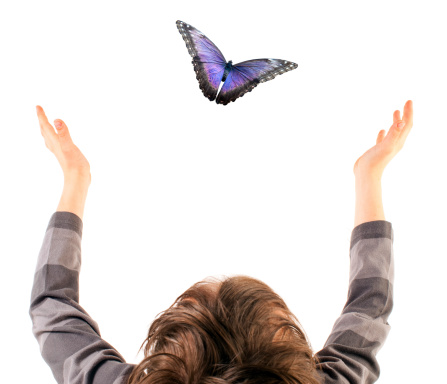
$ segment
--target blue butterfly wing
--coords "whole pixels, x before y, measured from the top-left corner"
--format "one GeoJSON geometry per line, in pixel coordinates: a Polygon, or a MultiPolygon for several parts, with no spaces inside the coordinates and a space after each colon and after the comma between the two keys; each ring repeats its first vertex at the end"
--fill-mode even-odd
{"type": "Polygon", "coordinates": [[[255,59],[235,64],[231,69],[217,97],[216,102],[225,105],[232,101],[234,101],[238,98],[243,96],[245,93],[250,92],[260,83],[268,81],[273,79],[277,76],[297,68],[297,64],[289,61],[278,59],[255,59]]]}
{"type": "Polygon", "coordinates": [[[217,92],[223,76],[226,63],[226,61],[223,55],[216,45],[211,42],[205,35],[195,28],[188,24],[179,20],[176,22],[177,27],[185,42],[189,53],[193,59],[192,62],[200,88],[205,96],[212,101],[216,98],[217,92]]]}

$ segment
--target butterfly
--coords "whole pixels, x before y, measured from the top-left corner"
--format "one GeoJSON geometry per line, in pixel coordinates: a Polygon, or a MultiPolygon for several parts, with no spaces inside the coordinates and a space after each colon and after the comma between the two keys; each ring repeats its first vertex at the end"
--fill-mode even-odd
{"type": "Polygon", "coordinates": [[[176,25],[185,42],[189,53],[193,59],[192,62],[200,88],[205,96],[211,101],[216,99],[216,103],[226,105],[254,89],[259,84],[273,79],[277,76],[297,68],[297,64],[292,62],[279,59],[258,59],[241,62],[233,65],[231,60],[227,62],[220,50],[201,32],[192,26],[182,21],[177,20],[176,25]],[[219,93],[218,92],[221,81],[223,84],[219,93]]]}

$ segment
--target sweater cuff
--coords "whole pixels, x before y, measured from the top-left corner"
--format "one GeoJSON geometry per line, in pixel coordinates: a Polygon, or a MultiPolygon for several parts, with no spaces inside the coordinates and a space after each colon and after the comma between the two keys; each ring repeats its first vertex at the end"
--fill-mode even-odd
{"type": "Polygon", "coordinates": [[[46,231],[51,228],[60,228],[69,229],[75,231],[82,238],[83,223],[81,218],[77,215],[71,212],[65,211],[55,211],[51,217],[48,225],[46,231]]]}
{"type": "Polygon", "coordinates": [[[392,225],[389,221],[381,220],[377,220],[375,221],[371,221],[360,224],[353,229],[351,235],[350,249],[359,241],[363,239],[376,238],[390,238],[393,242],[393,232],[392,225]]]}

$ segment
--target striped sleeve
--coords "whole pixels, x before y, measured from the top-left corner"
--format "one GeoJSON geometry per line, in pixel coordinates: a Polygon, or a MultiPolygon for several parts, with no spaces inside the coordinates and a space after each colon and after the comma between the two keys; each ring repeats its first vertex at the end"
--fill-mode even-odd
{"type": "Polygon", "coordinates": [[[393,248],[394,233],[390,222],[383,220],[364,222],[354,228],[351,235],[350,250],[350,268],[348,298],[340,316],[335,322],[332,331],[323,348],[316,354],[321,361],[317,366],[322,379],[322,383],[329,384],[335,383],[368,384],[376,382],[380,374],[380,370],[376,355],[383,345],[390,330],[390,326],[387,321],[393,306],[394,263],[393,248]]]}
{"type": "Polygon", "coordinates": [[[33,324],[32,331],[39,344],[42,357],[51,369],[57,383],[84,384],[123,384],[135,365],[126,363],[123,357],[109,344],[101,338],[100,332],[97,324],[79,304],[79,277],[81,262],[81,244],[83,223],[81,218],[74,213],[63,211],[56,211],[50,219],[38,257],[33,283],[29,313],[33,324]]]}

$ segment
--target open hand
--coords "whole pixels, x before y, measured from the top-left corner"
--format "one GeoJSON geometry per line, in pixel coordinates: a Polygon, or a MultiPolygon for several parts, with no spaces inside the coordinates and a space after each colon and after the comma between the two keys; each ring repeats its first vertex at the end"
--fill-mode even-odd
{"type": "Polygon", "coordinates": [[[67,127],[65,123],[60,119],[56,119],[54,123],[57,129],[57,134],[53,127],[49,122],[42,107],[37,104],[36,109],[42,136],[44,137],[46,147],[55,155],[61,166],[65,177],[74,175],[84,177],[88,182],[89,185],[91,181],[90,165],[85,157],[73,142],[67,127]]]}
{"type": "Polygon", "coordinates": [[[408,100],[404,107],[404,111],[402,121],[400,118],[400,111],[398,110],[394,111],[393,118],[393,123],[385,137],[386,130],[381,130],[378,135],[375,146],[371,148],[366,152],[355,162],[353,171],[356,176],[364,173],[380,178],[386,166],[399,151],[403,146],[408,135],[413,125],[413,104],[411,100],[408,100]],[[401,122],[406,123],[401,127],[397,126],[401,122]]]}

